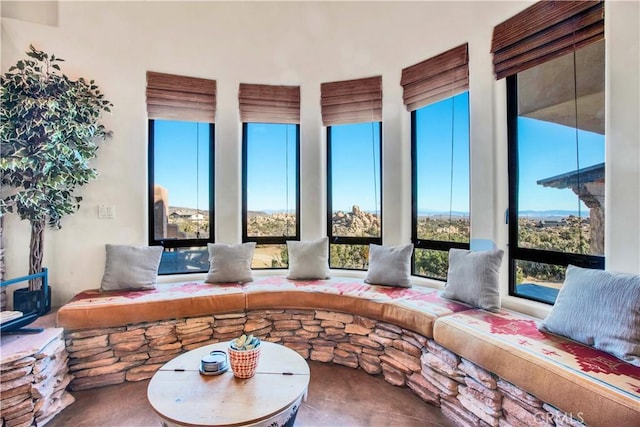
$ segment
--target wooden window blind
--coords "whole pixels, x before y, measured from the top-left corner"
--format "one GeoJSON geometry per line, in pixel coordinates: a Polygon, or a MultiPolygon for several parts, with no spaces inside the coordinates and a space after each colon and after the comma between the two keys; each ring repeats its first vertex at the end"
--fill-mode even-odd
{"type": "Polygon", "coordinates": [[[402,70],[401,85],[403,89],[403,99],[408,111],[414,111],[424,106],[455,95],[469,89],[468,46],[466,43],[455,48],[402,70]]]}
{"type": "Polygon", "coordinates": [[[382,76],[327,83],[321,83],[321,107],[323,126],[354,123],[382,121],[382,76]]]}
{"type": "Polygon", "coordinates": [[[242,122],[275,123],[300,124],[300,86],[276,86],[270,85],[248,84],[241,83],[239,90],[239,101],[240,117],[242,122]]]}
{"type": "Polygon", "coordinates": [[[207,79],[181,76],[147,71],[147,86],[146,91],[148,119],[158,119],[214,123],[216,106],[216,81],[207,79]]]}
{"type": "Polygon", "coordinates": [[[582,1],[542,1],[533,5],[509,19],[494,27],[491,51],[494,55],[493,61],[497,80],[512,75],[590,44],[604,39],[604,2],[599,0],[586,0],[582,1]]]}

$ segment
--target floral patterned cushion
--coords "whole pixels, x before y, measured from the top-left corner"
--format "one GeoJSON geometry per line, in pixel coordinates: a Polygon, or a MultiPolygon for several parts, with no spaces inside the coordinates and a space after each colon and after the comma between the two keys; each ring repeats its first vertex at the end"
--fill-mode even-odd
{"type": "Polygon", "coordinates": [[[326,280],[293,281],[279,276],[258,278],[252,283],[245,284],[244,288],[247,295],[247,309],[292,308],[300,308],[334,310],[370,317],[397,325],[432,338],[433,322],[437,317],[472,308],[467,305],[442,298],[439,290],[421,286],[406,288],[382,286],[364,283],[362,279],[346,277],[336,277],[326,280]]]}
{"type": "Polygon", "coordinates": [[[278,308],[290,308],[332,310],[369,317],[395,324],[422,334],[428,337],[432,336],[433,322],[437,317],[467,309],[471,306],[441,298],[441,291],[426,287],[399,288],[366,284],[360,278],[336,277],[326,280],[290,280],[283,276],[257,276],[253,282],[242,284],[211,284],[198,282],[158,284],[154,290],[132,290],[105,292],[94,290],[83,291],[58,311],[58,325],[70,329],[122,326],[128,324],[174,318],[190,317],[235,311],[278,308]]]}

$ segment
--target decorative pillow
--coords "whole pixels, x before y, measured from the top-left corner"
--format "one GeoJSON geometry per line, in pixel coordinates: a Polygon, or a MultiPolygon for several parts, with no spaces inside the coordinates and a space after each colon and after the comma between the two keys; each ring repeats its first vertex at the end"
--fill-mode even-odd
{"type": "Polygon", "coordinates": [[[329,279],[330,273],[328,259],[328,236],[318,240],[310,241],[287,241],[289,268],[287,278],[295,280],[304,279],[329,279]]]}
{"type": "Polygon", "coordinates": [[[162,246],[146,246],[140,247],[124,245],[119,245],[105,244],[106,256],[105,268],[100,287],[100,291],[108,291],[134,289],[155,289],[158,269],[163,250],[162,246]]]}
{"type": "Polygon", "coordinates": [[[374,244],[370,244],[369,249],[369,266],[365,282],[371,284],[404,287],[410,287],[411,262],[411,258],[413,251],[413,244],[409,244],[404,246],[383,246],[374,244]]]}
{"type": "Polygon", "coordinates": [[[569,265],[567,269],[564,283],[560,290],[555,303],[550,313],[540,326],[541,330],[564,336],[606,352],[630,364],[640,367],[640,275],[635,275],[583,268],[569,265]]]}
{"type": "Polygon", "coordinates": [[[499,311],[501,304],[499,290],[499,272],[504,252],[503,250],[483,251],[474,251],[452,248],[449,252],[449,262],[447,280],[442,297],[461,301],[479,308],[495,312],[499,311]]]}
{"type": "Polygon", "coordinates": [[[248,242],[243,244],[234,244],[230,245],[224,244],[208,244],[210,268],[205,281],[211,283],[222,283],[237,282],[241,283],[253,281],[251,265],[256,242],[248,242]]]}

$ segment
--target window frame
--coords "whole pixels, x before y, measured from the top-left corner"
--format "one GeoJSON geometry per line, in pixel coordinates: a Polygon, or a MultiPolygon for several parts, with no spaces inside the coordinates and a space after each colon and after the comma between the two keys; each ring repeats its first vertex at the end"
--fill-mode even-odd
{"type": "MultiPolygon", "coordinates": [[[[417,110],[411,110],[411,178],[412,206],[411,229],[411,240],[414,246],[411,263],[411,274],[415,276],[428,278],[434,280],[445,281],[439,278],[417,274],[415,266],[415,253],[416,249],[448,251],[453,248],[470,250],[470,243],[434,240],[430,239],[418,239],[418,148],[417,131],[417,110]]],[[[468,144],[470,156],[470,139],[468,144]]],[[[469,222],[471,219],[471,212],[469,212],[469,222]]],[[[466,114],[470,114],[469,107],[466,114]]],[[[443,99],[451,99],[452,97],[443,99]]],[[[470,181],[468,184],[470,189],[470,181]]],[[[471,240],[471,235],[468,239],[471,240]]]]}
{"type": "MultiPolygon", "coordinates": [[[[332,125],[326,127],[327,149],[327,165],[326,169],[327,173],[327,235],[329,239],[329,263],[331,266],[331,261],[330,257],[332,244],[357,245],[364,245],[375,244],[382,245],[383,225],[383,190],[382,186],[383,182],[383,145],[382,141],[383,131],[383,124],[382,121],[363,123],[379,123],[379,143],[378,149],[380,153],[380,178],[378,183],[380,191],[380,211],[379,215],[380,229],[380,237],[333,236],[333,210],[332,201],[333,191],[332,180],[333,176],[332,165],[332,125]]],[[[340,268],[346,270],[364,271],[364,269],[346,268],[340,268]]],[[[347,126],[359,123],[346,123],[347,126]]]]}
{"type": "MultiPolygon", "coordinates": [[[[209,127],[209,202],[208,210],[209,214],[209,237],[200,239],[155,239],[154,214],[154,195],[155,175],[154,171],[155,161],[155,131],[154,126],[156,119],[148,119],[148,230],[148,240],[150,246],[161,246],[165,249],[185,248],[194,247],[206,247],[208,243],[215,243],[215,213],[214,209],[215,203],[215,189],[214,185],[215,181],[215,123],[206,123],[209,127]]],[[[190,274],[202,273],[202,272],[180,272],[164,273],[161,275],[190,274]]],[[[192,123],[202,123],[200,122],[189,122],[192,123]]]]}
{"type": "Polygon", "coordinates": [[[518,230],[519,226],[518,217],[518,185],[519,177],[518,166],[518,96],[517,73],[506,78],[508,161],[508,212],[507,216],[508,232],[509,295],[550,305],[548,301],[517,293],[516,286],[517,261],[528,261],[562,266],[566,267],[570,264],[580,267],[603,270],[605,266],[605,256],[590,255],[519,247],[518,230]]]}
{"type": "MultiPolygon", "coordinates": [[[[295,126],[296,147],[295,166],[296,198],[296,215],[295,236],[248,236],[248,193],[247,189],[248,181],[248,131],[248,125],[256,122],[242,122],[242,225],[242,242],[256,242],[257,245],[273,245],[282,244],[286,245],[286,240],[300,240],[300,193],[300,124],[296,123],[264,123],[288,126],[295,126]]],[[[265,267],[267,268],[254,268],[268,270],[273,268],[265,267]]]]}

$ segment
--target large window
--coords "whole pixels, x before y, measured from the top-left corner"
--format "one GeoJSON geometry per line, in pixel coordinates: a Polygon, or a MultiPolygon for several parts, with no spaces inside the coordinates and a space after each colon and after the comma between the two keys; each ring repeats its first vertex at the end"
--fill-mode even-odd
{"type": "Polygon", "coordinates": [[[213,145],[214,125],[207,123],[161,120],[149,120],[149,173],[150,177],[149,238],[151,245],[161,245],[165,248],[159,268],[159,274],[202,272],[209,270],[207,243],[213,241],[213,145]]]}
{"type": "Polygon", "coordinates": [[[163,245],[164,250],[159,269],[160,274],[204,272],[209,268],[207,243],[214,241],[213,207],[214,175],[214,126],[216,106],[216,80],[168,74],[148,71],[146,91],[148,122],[148,207],[149,245],[163,245]]]}
{"type": "Polygon", "coordinates": [[[553,304],[563,281],[566,266],[570,264],[590,268],[604,268],[605,163],[604,106],[604,41],[600,41],[507,77],[509,141],[509,186],[510,294],[553,304]]]}
{"type": "Polygon", "coordinates": [[[382,244],[382,218],[381,214],[382,198],[381,184],[382,98],[382,76],[365,78],[321,84],[321,104],[323,125],[327,127],[327,232],[330,248],[329,259],[330,267],[338,268],[366,270],[368,268],[369,244],[382,244]]]}
{"type": "Polygon", "coordinates": [[[448,266],[448,250],[452,248],[469,248],[470,229],[469,206],[469,95],[466,91],[459,94],[412,111],[411,117],[412,131],[412,184],[413,192],[412,239],[415,249],[414,253],[413,274],[446,281],[448,266]]]}
{"type": "Polygon", "coordinates": [[[412,274],[446,281],[448,267],[448,251],[452,248],[469,248],[470,229],[469,208],[469,90],[468,44],[464,43],[402,70],[401,84],[403,88],[403,100],[411,116],[412,192],[412,241],[414,245],[412,274]]]}
{"type": "Polygon", "coordinates": [[[330,264],[331,268],[367,269],[369,244],[381,244],[381,208],[382,204],[381,185],[381,138],[382,126],[380,122],[333,125],[327,128],[328,160],[328,232],[330,244],[330,264]]]}
{"type": "Polygon", "coordinates": [[[252,264],[252,268],[288,268],[288,256],[286,240],[299,240],[299,124],[253,123],[243,123],[243,241],[253,241],[257,242],[252,264]]]}

